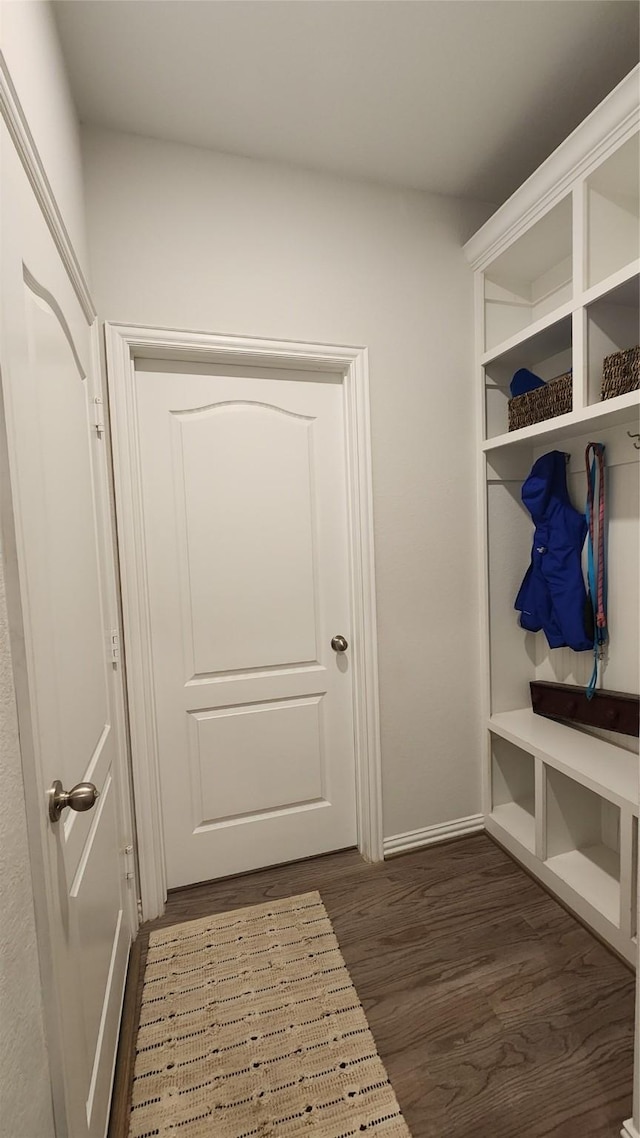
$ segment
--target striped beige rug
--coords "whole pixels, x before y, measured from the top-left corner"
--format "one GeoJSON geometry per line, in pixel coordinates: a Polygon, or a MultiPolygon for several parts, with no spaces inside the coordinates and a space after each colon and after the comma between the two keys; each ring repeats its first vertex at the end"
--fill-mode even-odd
{"type": "Polygon", "coordinates": [[[373,1138],[410,1138],[319,893],[315,892],[169,927],[151,935],[145,974],[130,1120],[130,1138],[292,1138],[299,1135],[340,1138],[371,1134],[373,1138]]]}

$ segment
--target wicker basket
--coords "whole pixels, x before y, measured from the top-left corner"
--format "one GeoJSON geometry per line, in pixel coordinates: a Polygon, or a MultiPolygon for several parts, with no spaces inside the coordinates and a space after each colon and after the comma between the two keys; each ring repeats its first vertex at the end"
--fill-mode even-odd
{"type": "Polygon", "coordinates": [[[512,431],[553,418],[571,411],[572,407],[572,376],[570,372],[549,381],[544,387],[540,387],[510,399],[508,405],[508,430],[512,431]]]}
{"type": "Polygon", "coordinates": [[[601,395],[602,400],[610,399],[622,394],[640,389],[640,345],[636,347],[621,351],[606,357],[603,362],[603,369],[601,395]]]}

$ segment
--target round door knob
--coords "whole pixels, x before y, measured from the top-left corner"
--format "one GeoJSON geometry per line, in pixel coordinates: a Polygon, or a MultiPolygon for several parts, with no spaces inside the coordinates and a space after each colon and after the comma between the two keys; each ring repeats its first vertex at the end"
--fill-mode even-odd
{"type": "Polygon", "coordinates": [[[94,805],[100,793],[93,783],[87,782],[78,783],[68,792],[64,791],[60,780],[56,780],[48,792],[49,800],[49,817],[52,822],[57,822],[60,818],[63,809],[68,807],[77,812],[84,812],[90,810],[94,805]]]}
{"type": "Polygon", "coordinates": [[[331,641],[331,646],[334,651],[338,653],[344,653],[348,648],[348,642],[342,635],[338,635],[333,637],[331,641]]]}

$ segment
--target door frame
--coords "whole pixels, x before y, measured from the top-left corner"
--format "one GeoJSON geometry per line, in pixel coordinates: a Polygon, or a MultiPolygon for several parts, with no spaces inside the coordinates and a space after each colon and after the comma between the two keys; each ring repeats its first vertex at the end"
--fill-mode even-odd
{"type": "Polygon", "coordinates": [[[146,554],[143,532],[142,477],[135,395],[135,361],[142,358],[189,362],[259,366],[302,371],[327,371],[342,379],[345,417],[350,595],[353,626],[353,684],[357,830],[358,848],[363,857],[372,862],[383,861],[381,754],[380,741],[368,365],[367,349],[143,327],[107,322],[105,326],[108,383],[124,631],[125,666],[129,704],[131,751],[143,920],[153,919],[162,914],[167,894],[161,811],[146,554]]]}

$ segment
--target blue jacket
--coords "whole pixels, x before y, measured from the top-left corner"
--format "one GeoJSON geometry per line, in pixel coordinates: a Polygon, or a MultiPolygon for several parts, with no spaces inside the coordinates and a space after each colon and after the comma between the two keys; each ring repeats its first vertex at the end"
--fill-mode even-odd
{"type": "Polygon", "coordinates": [[[581,555],[587,531],[586,517],[577,511],[570,502],[566,481],[566,461],[564,452],[552,451],[537,460],[522,487],[522,499],[535,524],[531,562],[517,596],[514,608],[521,612],[520,623],[525,630],[536,632],[542,629],[551,648],[568,646],[575,651],[593,650],[593,620],[582,574],[581,555]]]}

